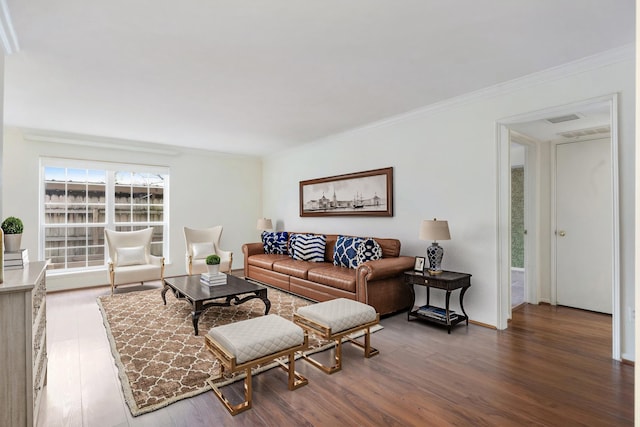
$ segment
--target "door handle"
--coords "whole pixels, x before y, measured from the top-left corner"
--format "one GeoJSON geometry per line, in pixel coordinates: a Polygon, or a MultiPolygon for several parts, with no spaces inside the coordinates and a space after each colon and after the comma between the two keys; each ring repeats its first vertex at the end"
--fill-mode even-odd
{"type": "Polygon", "coordinates": [[[562,237],[564,237],[566,234],[567,233],[563,230],[561,230],[557,233],[562,237]]]}

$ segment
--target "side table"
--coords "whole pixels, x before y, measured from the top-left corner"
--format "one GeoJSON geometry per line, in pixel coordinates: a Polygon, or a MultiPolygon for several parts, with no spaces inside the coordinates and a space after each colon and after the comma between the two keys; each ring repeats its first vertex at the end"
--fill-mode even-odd
{"type": "Polygon", "coordinates": [[[414,271],[404,271],[404,278],[410,288],[413,301],[407,317],[410,321],[412,317],[442,325],[447,326],[449,335],[451,331],[451,327],[465,321],[468,326],[469,319],[464,309],[463,302],[464,295],[471,284],[470,280],[471,274],[453,272],[445,271],[439,274],[431,274],[425,270],[424,272],[414,271]],[[446,302],[444,308],[430,305],[430,288],[440,289],[446,291],[446,302]],[[414,308],[415,302],[415,296],[414,285],[426,286],[426,305],[418,308],[414,308]],[[462,313],[452,313],[449,308],[450,298],[452,291],[460,289],[460,306],[462,313]]]}

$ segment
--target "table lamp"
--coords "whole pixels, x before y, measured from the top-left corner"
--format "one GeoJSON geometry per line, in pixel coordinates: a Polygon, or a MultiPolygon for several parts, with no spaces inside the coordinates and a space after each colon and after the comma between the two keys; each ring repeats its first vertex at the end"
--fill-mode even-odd
{"type": "Polygon", "coordinates": [[[272,223],[271,219],[264,218],[260,218],[257,222],[257,230],[264,231],[273,229],[272,223]]]}
{"type": "Polygon", "coordinates": [[[450,235],[447,221],[434,219],[432,220],[423,220],[420,228],[419,237],[422,240],[430,240],[434,243],[428,247],[426,252],[429,263],[429,267],[428,270],[430,274],[438,274],[442,273],[441,264],[444,252],[443,248],[435,240],[450,240],[450,235]]]}

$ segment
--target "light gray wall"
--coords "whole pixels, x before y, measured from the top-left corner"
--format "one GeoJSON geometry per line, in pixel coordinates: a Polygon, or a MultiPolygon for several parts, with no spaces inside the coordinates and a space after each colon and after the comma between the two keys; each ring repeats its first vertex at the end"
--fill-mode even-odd
{"type": "MultiPolygon", "coordinates": [[[[623,307],[633,303],[634,295],[634,160],[634,67],[633,48],[630,53],[605,60],[594,60],[557,69],[438,105],[266,157],[264,164],[264,215],[276,221],[279,229],[396,237],[402,241],[402,255],[423,256],[428,242],[418,240],[418,228],[422,219],[435,218],[449,220],[451,240],[440,242],[445,250],[443,265],[445,269],[472,273],[472,286],[465,296],[465,307],[471,319],[497,327],[498,318],[497,191],[497,122],[505,118],[619,92],[621,232],[621,282],[623,307]],[[298,212],[298,181],[385,167],[394,166],[394,218],[300,218],[298,212]]],[[[634,360],[634,334],[632,320],[624,309],[622,345],[622,358],[634,360]]],[[[424,289],[417,289],[417,299],[424,298],[424,289]]],[[[541,161],[549,157],[541,152],[541,161]]]]}
{"type": "MultiPolygon", "coordinates": [[[[38,259],[39,171],[40,157],[56,157],[126,163],[169,166],[170,170],[169,253],[165,255],[167,259],[166,275],[183,274],[185,270],[184,261],[185,244],[183,234],[183,226],[198,228],[220,225],[224,227],[221,242],[222,249],[234,251],[234,268],[241,268],[244,262],[241,251],[241,245],[257,238],[256,221],[262,212],[261,183],[262,168],[260,159],[256,157],[226,155],[203,151],[187,150],[171,147],[176,155],[168,155],[44,142],[35,142],[24,139],[22,131],[16,128],[6,128],[4,134],[4,215],[21,217],[25,225],[21,247],[29,249],[30,260],[38,259]]],[[[53,270],[48,273],[47,284],[49,291],[108,284],[106,269],[96,272],[88,272],[58,275],[53,270]]]]}

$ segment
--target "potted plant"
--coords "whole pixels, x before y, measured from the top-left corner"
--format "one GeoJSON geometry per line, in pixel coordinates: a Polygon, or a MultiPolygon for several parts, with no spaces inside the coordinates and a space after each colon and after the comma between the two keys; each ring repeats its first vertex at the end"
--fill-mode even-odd
{"type": "Polygon", "coordinates": [[[0,227],[2,228],[4,235],[4,239],[5,251],[10,252],[16,252],[20,250],[22,231],[23,233],[23,222],[19,218],[11,216],[5,219],[2,223],[0,227]]]}
{"type": "Polygon", "coordinates": [[[212,254],[206,257],[206,262],[208,273],[211,275],[217,275],[219,272],[220,257],[216,254],[212,254]]]}

